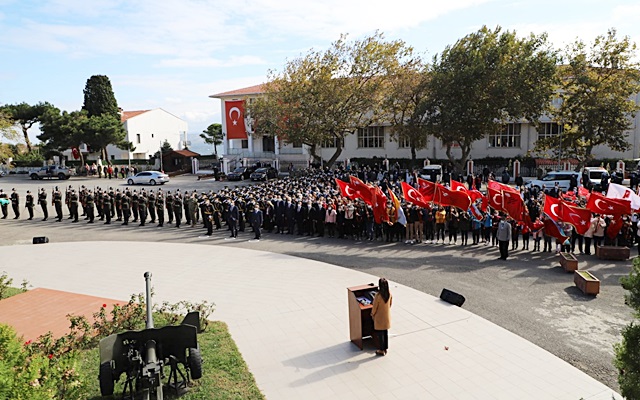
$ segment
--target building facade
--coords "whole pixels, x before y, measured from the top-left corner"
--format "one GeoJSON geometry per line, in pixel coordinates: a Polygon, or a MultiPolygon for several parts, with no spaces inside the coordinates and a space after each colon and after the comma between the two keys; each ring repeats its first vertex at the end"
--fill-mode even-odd
{"type": "MultiPolygon", "coordinates": [[[[232,160],[258,160],[277,159],[281,166],[293,161],[304,160],[308,162],[310,156],[307,146],[283,143],[276,138],[269,138],[250,131],[250,119],[245,117],[246,134],[244,138],[227,138],[227,125],[231,125],[235,112],[230,114],[228,104],[242,102],[251,103],[252,99],[264,93],[262,84],[209,96],[221,100],[223,134],[225,134],[223,155],[232,160]]],[[[497,157],[512,158],[518,156],[542,156],[535,153],[534,149],[537,140],[542,137],[560,137],[563,127],[546,117],[541,119],[542,123],[539,129],[526,121],[506,124],[500,133],[489,135],[482,139],[474,142],[470,155],[471,160],[489,157],[497,157]]],[[[385,124],[358,129],[356,133],[345,138],[342,152],[337,161],[344,162],[353,158],[411,158],[411,151],[407,142],[392,140],[391,127],[385,124]]],[[[605,146],[599,146],[593,149],[593,153],[596,158],[608,158],[631,159],[640,157],[640,112],[634,118],[632,127],[627,133],[627,139],[631,146],[627,152],[616,152],[605,146]]],[[[416,154],[418,159],[446,159],[446,147],[440,140],[429,136],[426,148],[417,150],[416,154]]],[[[335,152],[336,142],[323,143],[319,153],[325,161],[330,159],[335,152]]],[[[453,155],[460,155],[460,149],[452,148],[453,155]]],[[[640,105],[640,93],[635,98],[636,103],[640,105]]]]}

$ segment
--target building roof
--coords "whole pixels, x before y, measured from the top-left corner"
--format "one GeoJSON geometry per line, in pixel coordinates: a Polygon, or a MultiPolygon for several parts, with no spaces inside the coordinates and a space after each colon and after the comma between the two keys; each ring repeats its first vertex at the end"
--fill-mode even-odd
{"type": "Polygon", "coordinates": [[[208,96],[211,98],[220,98],[236,96],[242,96],[260,94],[264,93],[264,84],[260,84],[248,87],[230,91],[220,93],[208,96]]]}
{"type": "Polygon", "coordinates": [[[152,110],[139,110],[135,111],[123,111],[121,115],[121,122],[124,122],[131,118],[147,112],[152,110]]]}
{"type": "Polygon", "coordinates": [[[169,155],[177,154],[186,157],[197,157],[201,155],[187,149],[182,149],[184,150],[174,150],[170,152],[163,154],[165,157],[169,155]]]}

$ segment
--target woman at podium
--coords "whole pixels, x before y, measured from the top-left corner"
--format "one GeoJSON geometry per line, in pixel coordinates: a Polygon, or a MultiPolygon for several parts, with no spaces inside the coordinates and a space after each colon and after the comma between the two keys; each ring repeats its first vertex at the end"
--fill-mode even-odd
{"type": "Polygon", "coordinates": [[[376,352],[377,355],[382,356],[386,355],[388,348],[388,329],[390,329],[390,308],[392,304],[392,297],[389,290],[388,281],[384,278],[379,278],[379,291],[374,297],[371,314],[373,319],[375,332],[379,349],[376,352]]]}

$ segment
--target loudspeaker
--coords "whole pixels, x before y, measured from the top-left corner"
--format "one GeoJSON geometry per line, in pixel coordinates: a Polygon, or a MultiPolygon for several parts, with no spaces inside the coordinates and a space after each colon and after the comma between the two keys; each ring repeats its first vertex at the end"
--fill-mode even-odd
{"type": "Polygon", "coordinates": [[[49,241],[48,237],[44,237],[45,236],[41,237],[33,237],[33,244],[37,244],[48,243],[49,241]]]}
{"type": "Polygon", "coordinates": [[[465,300],[465,297],[459,294],[454,292],[447,289],[443,289],[440,295],[440,299],[441,299],[446,302],[457,306],[460,307],[464,304],[465,300]]]}

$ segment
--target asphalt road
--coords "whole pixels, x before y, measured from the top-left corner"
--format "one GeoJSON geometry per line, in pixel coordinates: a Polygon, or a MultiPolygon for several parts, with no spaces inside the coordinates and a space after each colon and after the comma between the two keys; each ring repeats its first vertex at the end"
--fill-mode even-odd
{"type": "MultiPolygon", "coordinates": [[[[573,284],[573,275],[564,272],[555,253],[543,253],[520,250],[513,251],[508,261],[500,261],[497,246],[407,245],[400,243],[366,242],[341,239],[316,238],[265,233],[261,242],[249,241],[254,236],[250,233],[240,233],[238,240],[226,240],[227,231],[217,231],[212,238],[203,237],[201,228],[166,226],[160,229],[151,224],[144,227],[79,223],[74,225],[67,220],[58,223],[53,219],[41,221],[41,212],[37,208],[35,221],[9,219],[0,221],[0,245],[29,244],[33,236],[48,236],[52,242],[80,242],[88,240],[118,240],[198,243],[209,246],[233,246],[282,253],[330,263],[382,276],[437,297],[444,287],[463,294],[466,298],[465,308],[525,338],[577,367],[615,390],[619,390],[617,383],[617,373],[612,364],[613,344],[621,340],[620,330],[632,320],[631,309],[624,304],[624,292],[618,280],[630,272],[631,261],[600,261],[593,256],[577,255],[581,269],[588,269],[601,280],[601,293],[596,297],[583,295],[573,284]]],[[[23,206],[26,190],[36,191],[40,187],[45,187],[49,195],[53,186],[74,186],[126,188],[124,180],[73,178],[67,181],[32,181],[22,175],[0,178],[0,187],[7,191],[15,187],[20,193],[23,206]]],[[[173,178],[162,190],[217,190],[225,186],[242,185],[250,183],[199,181],[193,176],[173,178]]],[[[76,262],[78,256],[70,253],[68,262],[76,262]]]]}

